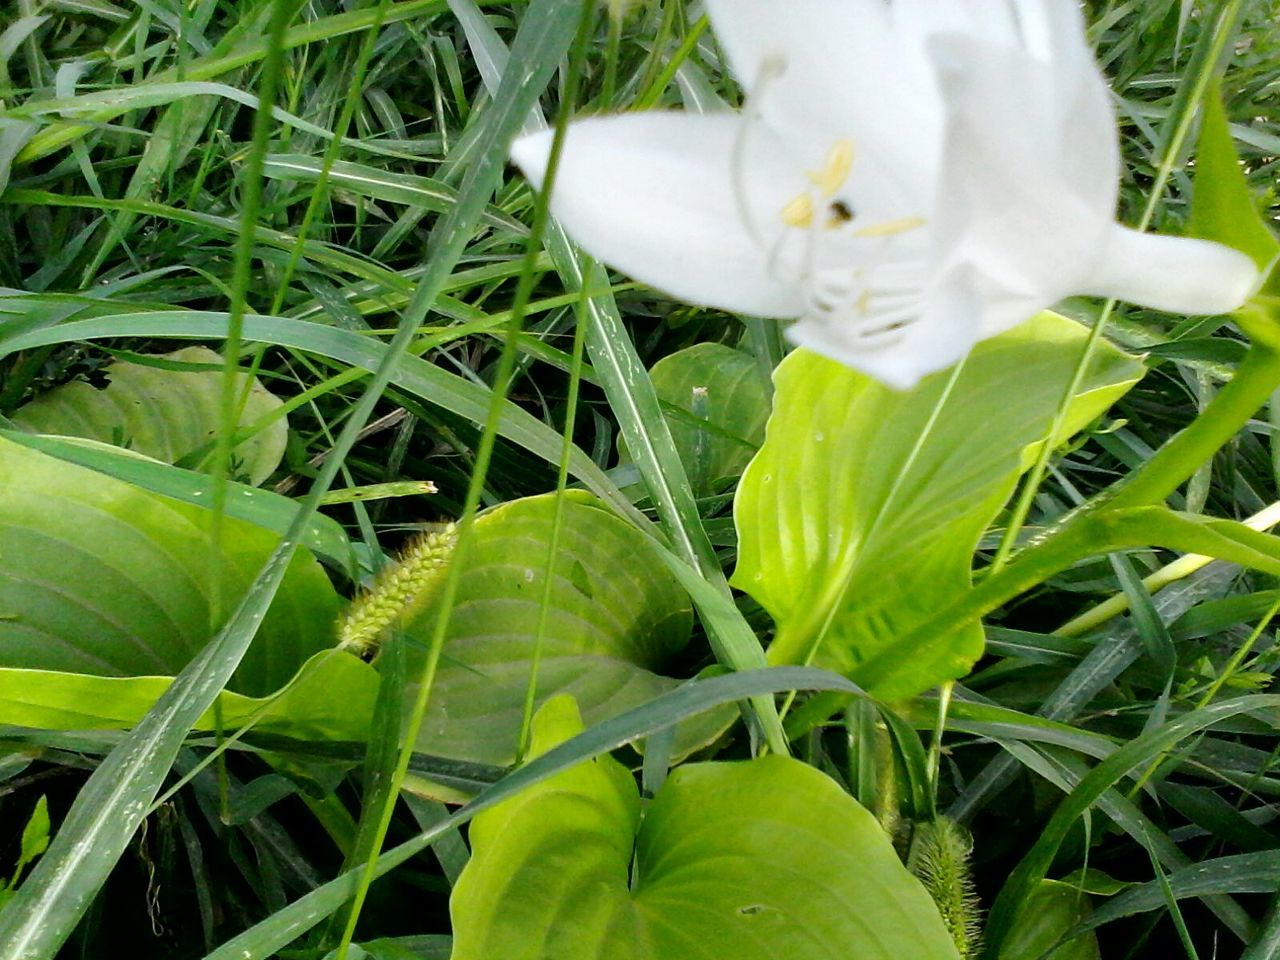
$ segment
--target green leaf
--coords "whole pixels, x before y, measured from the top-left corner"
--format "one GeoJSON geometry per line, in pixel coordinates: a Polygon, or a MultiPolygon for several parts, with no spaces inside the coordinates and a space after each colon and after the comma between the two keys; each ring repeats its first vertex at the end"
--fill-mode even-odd
{"type": "Polygon", "coordinates": [[[1175,870],[1166,877],[1167,893],[1158,879],[1134,886],[1098,909],[1094,915],[1078,918],[1083,928],[1091,929],[1124,917],[1167,907],[1170,891],[1177,900],[1229,893],[1271,893],[1280,888],[1280,851],[1272,850],[1209,859],[1175,870]]]}
{"type": "MultiPolygon", "coordinates": [[[[743,960],[799,956],[809,960],[956,958],[956,951],[926,891],[905,869],[875,819],[821,772],[790,758],[768,756],[751,762],[690,764],[675,770],[640,818],[639,792],[623,766],[605,755],[546,779],[474,818],[471,830],[473,856],[455,888],[450,907],[454,923],[454,960],[609,957],[613,960],[660,960],[688,956],[730,956],[743,960]]],[[[550,700],[535,721],[536,747],[542,752],[582,729],[571,699],[550,700]]]]}
{"type": "Polygon", "coordinates": [[[1044,880],[1027,901],[999,954],[999,960],[1099,960],[1100,954],[1096,938],[1091,932],[1082,934],[1052,950],[1069,931],[1089,919],[1091,912],[1088,896],[1081,890],[1068,883],[1044,880]]]}
{"type": "Polygon", "coordinates": [[[47,849],[50,835],[50,821],[46,796],[42,795],[38,800],[31,816],[23,829],[17,866],[19,870],[29,864],[47,849]]]}
{"type": "MultiPolygon", "coordinates": [[[[456,202],[457,189],[437,180],[346,161],[335,161],[329,168],[327,177],[330,185],[360,195],[441,213],[456,202]]],[[[272,154],[265,159],[264,176],[274,179],[312,183],[319,181],[324,165],[321,158],[290,154],[272,154]]],[[[527,228],[516,220],[492,208],[485,212],[482,222],[520,235],[527,233],[527,228]]]]}
{"type": "MultiPolygon", "coordinates": [[[[216,482],[213,477],[159,462],[122,448],[82,438],[28,434],[24,432],[0,430],[0,436],[65,461],[81,465],[167,497],[198,505],[211,503],[216,482]]],[[[226,511],[228,515],[283,536],[301,508],[298,502],[269,490],[229,482],[226,511]]],[[[330,517],[315,513],[309,520],[301,541],[304,546],[344,572],[351,580],[357,577],[356,563],[351,542],[342,526],[330,517]]]]}
{"type": "MultiPolygon", "coordinates": [[[[793,353],[777,368],[775,402],[765,444],[743,476],[734,510],[740,539],[739,562],[731,582],[761,603],[778,623],[778,635],[769,652],[772,663],[812,662],[859,680],[863,667],[876,660],[879,673],[868,692],[889,700],[908,697],[940,682],[963,675],[983,650],[982,632],[976,622],[958,630],[926,656],[903,657],[895,653],[895,639],[926,618],[928,611],[969,591],[973,551],[1046,435],[1086,340],[1084,329],[1060,316],[1046,313],[974,349],[948,392],[951,373],[934,374],[910,392],[895,392],[869,378],[802,349],[793,353]]],[[[1139,362],[1104,344],[1099,347],[1065,422],[1062,440],[1101,414],[1143,374],[1139,362]]]]}
{"type": "MultiPolygon", "coordinates": [[[[537,703],[561,692],[574,695],[590,723],[614,716],[680,684],[658,672],[688,642],[692,621],[689,597],[657,557],[647,538],[584,491],[567,492],[537,678],[537,703]]],[[[555,506],[553,494],[507,503],[478,517],[458,586],[457,602],[418,746],[423,751],[454,758],[498,764],[513,762],[518,744],[525,696],[529,682],[555,506]]],[[[402,625],[408,640],[419,649],[429,640],[437,614],[433,603],[419,604],[402,625]]]]}
{"type": "MultiPolygon", "coordinates": [[[[221,356],[205,347],[189,347],[155,358],[156,364],[118,361],[103,369],[110,382],[102,389],[80,380],[59,385],[18,409],[11,419],[39,433],[81,437],[119,445],[173,465],[194,452],[207,448],[220,427],[221,356]],[[202,370],[181,369],[185,364],[206,367],[202,370]]],[[[236,447],[233,453],[233,473],[257,486],[274,472],[283,457],[289,427],[283,416],[236,447]]],[[[283,404],[253,377],[239,421],[242,427],[274,412],[283,404]]]]}
{"type": "MultiPolygon", "coordinates": [[[[857,696],[858,688],[847,680],[830,673],[809,668],[781,667],[733,672],[692,682],[595,726],[508,774],[460,809],[378,857],[374,874],[383,876],[481,813],[531,786],[589,759],[659,732],[684,719],[728,703],[745,700],[789,690],[837,691],[857,696]]],[[[355,868],[318,887],[217,948],[205,960],[267,960],[344,905],[358,885],[361,869],[355,868]]]]}
{"type": "Polygon", "coordinates": [[[667,409],[669,429],[696,495],[703,496],[721,491],[725,480],[738,478],[764,439],[765,424],[769,414],[769,401],[757,360],[749,354],[720,344],[701,343],[664,357],[649,371],[656,393],[667,409]]]}
{"type": "MultiPolygon", "coordinates": [[[[196,731],[235,730],[253,720],[255,730],[303,740],[325,739],[356,742],[365,740],[378,682],[376,671],[357,657],[332,649],[315,654],[282,691],[259,698],[226,691],[194,724],[196,731]]],[[[106,677],[45,670],[0,668],[0,724],[45,729],[79,730],[96,729],[127,729],[137,723],[172,684],[172,676],[106,677]]]]}
{"type": "Polygon", "coordinates": [[[1034,894],[1076,821],[1109,790],[1137,768],[1165,755],[1179,742],[1216,723],[1244,714],[1266,716],[1280,706],[1280,696],[1254,695],[1219,701],[1180,716],[1124,744],[1091,769],[1059,805],[1034,844],[1010,875],[992,906],[985,933],[991,949],[996,955],[1016,924],[1023,906],[1034,894]]]}
{"type": "Polygon", "coordinates": [[[1249,255],[1263,272],[1269,270],[1280,251],[1280,244],[1265,222],[1250,189],[1234,145],[1219,89],[1216,84],[1205,94],[1195,171],[1195,189],[1189,228],[1190,235],[1223,243],[1249,255]]]}
{"type": "MultiPolygon", "coordinates": [[[[230,517],[224,520],[221,553],[213,559],[209,528],[212,515],[205,509],[169,499],[0,438],[0,666],[121,677],[175,674],[203,647],[212,634],[211,609],[217,587],[226,611],[242,597],[279,540],[274,534],[230,517]]],[[[233,681],[233,688],[248,694],[265,694],[285,684],[308,656],[331,644],[338,596],[312,556],[298,554],[233,681]]]]}

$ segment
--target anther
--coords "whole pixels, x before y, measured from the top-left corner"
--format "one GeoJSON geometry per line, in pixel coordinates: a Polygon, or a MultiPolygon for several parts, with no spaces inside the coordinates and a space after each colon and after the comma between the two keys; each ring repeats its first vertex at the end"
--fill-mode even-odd
{"type": "Polygon", "coordinates": [[[806,228],[812,225],[814,213],[812,198],[808,193],[802,193],[790,200],[782,209],[780,215],[783,223],[787,226],[801,228],[806,228]]]}
{"type": "Polygon", "coordinates": [[[828,218],[826,223],[827,229],[834,229],[853,220],[855,215],[851,207],[844,200],[837,200],[828,205],[828,218]]]}
{"type": "Polygon", "coordinates": [[[810,178],[819,191],[823,198],[832,198],[846,182],[852,169],[854,158],[854,145],[851,140],[843,139],[835,142],[828,152],[826,160],[821,170],[810,174],[810,178]]]}

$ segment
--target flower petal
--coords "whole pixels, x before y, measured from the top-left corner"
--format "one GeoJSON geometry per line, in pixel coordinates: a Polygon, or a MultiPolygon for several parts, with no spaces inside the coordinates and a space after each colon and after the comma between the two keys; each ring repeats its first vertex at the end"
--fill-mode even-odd
{"type": "Polygon", "coordinates": [[[1223,245],[1204,240],[1145,234],[1117,225],[1106,235],[1094,268],[1080,292],[1111,297],[1155,309],[1185,315],[1215,315],[1229,312],[1244,304],[1257,285],[1260,274],[1249,256],[1223,245]]]}
{"type": "Polygon", "coordinates": [[[931,68],[919,44],[906,44],[893,29],[888,6],[881,0],[708,0],[707,5],[718,38],[741,85],[750,93],[745,112],[776,133],[784,142],[812,148],[818,163],[835,142],[850,142],[858,156],[856,170],[873,163],[885,174],[877,179],[896,182],[894,189],[900,196],[929,203],[936,170],[941,112],[931,68]]]}
{"type": "MultiPolygon", "coordinates": [[[[735,114],[697,115],[655,112],[579,120],[568,127],[550,208],[577,242],[595,257],[632,276],[687,302],[763,316],[795,316],[803,309],[800,290],[772,274],[767,237],[755,238],[744,223],[734,184],[742,184],[748,215],[757,223],[782,226],[778,218],[792,184],[803,181],[803,174],[787,165],[787,152],[768,142],[755,142],[746,156],[737,150],[741,119],[735,114]]],[[[518,138],[510,155],[537,187],[543,185],[552,139],[551,130],[518,138]]]]}
{"type": "MultiPolygon", "coordinates": [[[[1120,167],[1116,128],[1108,87],[1079,37],[1075,54],[1046,63],[1020,47],[1000,47],[981,40],[951,35],[936,38],[928,44],[946,102],[948,131],[944,149],[944,170],[986,175],[1003,182],[1023,200],[1044,208],[1063,193],[1109,219],[1114,213],[1120,167]],[[977,148],[985,155],[978,168],[970,152],[977,148]],[[967,137],[963,146],[954,142],[967,137]]],[[[1067,51],[1074,45],[1063,39],[1059,45],[1067,51]]]]}
{"type": "Polygon", "coordinates": [[[793,65],[807,65],[832,70],[846,69],[856,66],[855,59],[848,55],[834,59],[818,55],[819,49],[830,43],[857,44],[859,36],[886,20],[885,6],[874,0],[712,0],[705,1],[716,34],[728,58],[730,68],[744,90],[752,93],[767,64],[772,61],[789,71],[793,65]]]}
{"type": "Polygon", "coordinates": [[[972,272],[963,268],[951,272],[943,285],[935,288],[928,304],[907,320],[898,338],[870,339],[861,335],[859,325],[834,318],[808,315],[786,329],[788,340],[866,374],[895,389],[906,390],[913,388],[923,377],[951,366],[967,354],[980,337],[981,304],[972,272]]]}

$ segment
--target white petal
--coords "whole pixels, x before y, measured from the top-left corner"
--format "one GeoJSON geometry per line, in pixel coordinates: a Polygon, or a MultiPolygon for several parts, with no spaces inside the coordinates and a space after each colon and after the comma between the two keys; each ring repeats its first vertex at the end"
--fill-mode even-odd
{"type": "Polygon", "coordinates": [[[875,0],[706,0],[706,6],[717,37],[728,58],[730,67],[742,87],[749,92],[753,90],[767,64],[791,66],[808,63],[832,71],[856,65],[850,56],[833,59],[815,56],[818,47],[833,40],[855,44],[859,35],[887,20],[884,4],[875,0]]]}
{"type": "Polygon", "coordinates": [[[1259,275],[1254,262],[1243,253],[1210,241],[1145,234],[1116,225],[1107,235],[1093,271],[1079,292],[1115,298],[1159,310],[1186,315],[1215,315],[1230,312],[1243,304],[1258,285],[1259,275]]]}
{"type": "Polygon", "coordinates": [[[897,184],[897,193],[927,201],[936,171],[941,112],[931,68],[919,44],[904,45],[892,26],[888,6],[881,0],[707,0],[715,31],[741,84],[749,91],[746,111],[794,146],[812,144],[818,164],[834,141],[853,142],[861,165],[875,164],[897,184]]]}
{"type": "MultiPolygon", "coordinates": [[[[767,244],[756,241],[744,224],[734,190],[735,179],[744,186],[750,215],[760,223],[781,226],[777,215],[803,174],[787,166],[786,152],[770,142],[754,142],[747,159],[735,159],[735,141],[741,122],[736,114],[695,115],[655,112],[578,120],[568,128],[550,207],[577,243],[598,259],[675,297],[696,304],[764,316],[796,316],[803,302],[795,286],[771,275],[767,244]],[[735,162],[751,166],[735,172],[735,162]]],[[[517,139],[510,155],[535,185],[542,186],[552,139],[551,130],[517,139]]]]}
{"type": "Polygon", "coordinates": [[[913,388],[923,377],[952,366],[969,352],[980,337],[981,306],[969,273],[956,270],[944,287],[937,289],[929,304],[917,313],[898,339],[878,343],[860,335],[857,324],[809,315],[790,326],[786,332],[791,341],[866,374],[895,389],[906,390],[913,388]]]}
{"type": "Polygon", "coordinates": [[[1039,196],[1042,205],[1065,193],[1110,219],[1114,212],[1120,166],[1115,122],[1107,86],[1088,53],[1068,62],[1044,63],[1021,48],[1003,47],[964,37],[951,36],[934,39],[929,46],[947,105],[948,141],[944,147],[945,171],[973,175],[973,156],[955,156],[950,141],[962,135],[983,152],[988,174],[1024,196],[1039,196]]]}
{"type": "Polygon", "coordinates": [[[893,20],[898,29],[922,42],[935,35],[950,33],[980,38],[994,45],[1012,46],[1019,42],[1017,18],[1008,0],[894,0],[891,6],[893,20]]]}

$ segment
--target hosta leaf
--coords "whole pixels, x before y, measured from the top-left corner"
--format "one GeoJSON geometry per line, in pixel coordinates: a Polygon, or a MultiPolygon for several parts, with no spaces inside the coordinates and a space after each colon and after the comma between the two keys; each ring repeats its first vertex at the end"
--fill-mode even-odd
{"type": "MultiPolygon", "coordinates": [[[[743,476],[735,505],[740,560],[731,582],[757,599],[778,622],[778,634],[769,652],[772,663],[813,662],[859,680],[861,666],[875,659],[879,674],[870,692],[887,699],[904,698],[964,673],[981,653],[983,640],[977,623],[961,628],[935,655],[895,658],[894,642],[936,606],[969,588],[973,552],[1047,432],[1082,350],[1086,331],[1064,318],[1046,312],[1008,333],[980,344],[970,355],[935,418],[952,373],[934,374],[910,392],[896,392],[865,376],[804,350],[795,351],[777,368],[775,403],[764,445],[743,476]]],[[[1064,438],[1100,415],[1143,374],[1139,362],[1101,343],[1066,419],[1064,438]]]]}
{"type": "MultiPolygon", "coordinates": [[[[218,591],[224,617],[234,608],[279,540],[275,534],[231,517],[224,518],[220,554],[212,556],[209,511],[147,491],[0,438],[0,666],[119,677],[175,675],[211,636],[211,606],[218,591]]],[[[310,554],[298,554],[233,681],[232,688],[250,695],[266,694],[284,685],[309,655],[332,644],[337,595],[324,573],[310,554]]]]}
{"type": "Polygon", "coordinates": [[[1096,936],[1090,931],[1054,948],[1066,934],[1079,924],[1088,921],[1092,911],[1088,895],[1070,883],[1044,880],[1029,898],[999,952],[999,960],[1099,960],[1100,954],[1096,936]]]}
{"type": "MultiPolygon", "coordinates": [[[[473,854],[451,897],[455,960],[539,960],[550,956],[562,960],[670,960],[676,958],[759,960],[793,957],[809,960],[953,960],[958,955],[932,903],[920,883],[905,870],[876,819],[821,772],[789,757],[768,756],[751,762],[689,764],[674,770],[641,817],[638,790],[625,768],[604,755],[544,780],[476,817],[471,828],[473,854]]],[[[537,717],[535,748],[540,753],[582,729],[571,700],[557,697],[537,717]]]]}
{"type": "MultiPolygon", "coordinates": [[[[222,375],[219,369],[187,370],[172,365],[195,364],[220,368],[224,358],[205,347],[189,347],[154,359],[161,365],[117,361],[103,369],[110,382],[101,389],[79,380],[55,387],[15,411],[13,421],[41,433],[83,437],[123,446],[170,464],[209,447],[220,428],[220,402],[222,375]]],[[[283,416],[235,448],[232,467],[234,475],[257,485],[265,481],[280,464],[287,438],[287,422],[283,416]]],[[[281,402],[255,379],[251,382],[239,422],[245,426],[281,407],[281,402]]]]}
{"type": "Polygon", "coordinates": [[[737,479],[764,439],[764,428],[769,412],[769,402],[758,361],[747,353],[719,344],[701,343],[662,358],[649,372],[660,401],[669,406],[667,421],[695,494],[704,495],[719,491],[726,479],[737,479]]]}
{"type": "MultiPolygon", "coordinates": [[[[315,654],[279,696],[251,697],[224,690],[219,699],[220,716],[213,707],[195,724],[195,730],[234,730],[252,721],[256,730],[302,739],[365,740],[379,679],[372,667],[348,653],[331,650],[315,654]]],[[[136,724],[170,685],[172,677],[106,677],[44,670],[0,668],[0,724],[46,729],[126,729],[136,724]]]]}
{"type": "MultiPolygon", "coordinates": [[[[566,496],[538,677],[538,702],[560,691],[574,694],[591,722],[619,713],[674,687],[679,682],[657,672],[688,640],[692,617],[689,598],[655,556],[642,534],[607,510],[590,494],[570,491],[566,496]]],[[[534,647],[555,504],[553,495],[516,500],[478,517],[428,712],[418,742],[419,749],[455,758],[494,763],[511,762],[516,751],[534,647]]],[[[428,601],[409,617],[404,628],[412,643],[425,643],[433,630],[436,609],[428,601]]]]}

